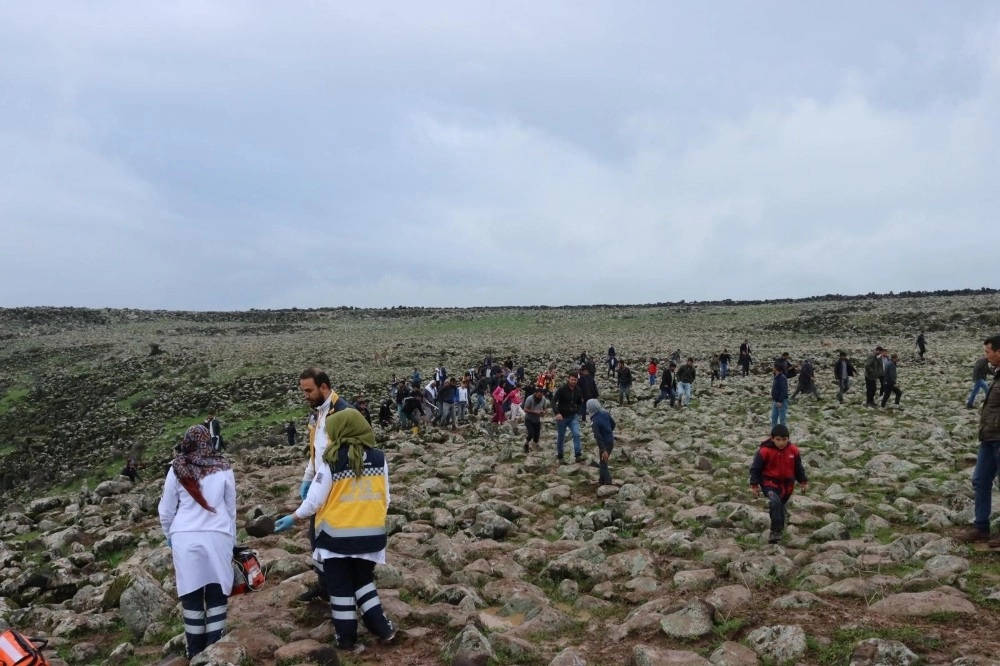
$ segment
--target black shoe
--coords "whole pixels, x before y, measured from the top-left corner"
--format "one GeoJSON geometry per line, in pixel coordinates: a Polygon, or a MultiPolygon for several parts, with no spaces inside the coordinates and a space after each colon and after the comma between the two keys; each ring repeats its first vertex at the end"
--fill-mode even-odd
{"type": "Polygon", "coordinates": [[[525,454],[529,453],[529,444],[527,443],[525,443],[523,447],[523,450],[525,454]]]}
{"type": "Polygon", "coordinates": [[[323,598],[324,592],[319,585],[314,585],[296,597],[297,601],[304,602],[308,602],[317,599],[323,598]]]}
{"type": "Polygon", "coordinates": [[[578,463],[580,463],[584,462],[584,457],[582,456],[576,456],[575,458],[575,462],[578,463]]]}
{"type": "Polygon", "coordinates": [[[781,532],[771,530],[769,534],[768,543],[771,544],[778,544],[780,540],[781,536],[781,532]]]}

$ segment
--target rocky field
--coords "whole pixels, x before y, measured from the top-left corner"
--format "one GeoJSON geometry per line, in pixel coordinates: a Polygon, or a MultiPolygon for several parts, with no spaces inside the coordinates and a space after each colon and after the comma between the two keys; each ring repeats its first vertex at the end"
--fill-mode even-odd
{"type": "MultiPolygon", "coordinates": [[[[377,431],[391,470],[389,564],[376,570],[383,605],[402,630],[400,644],[339,657],[343,664],[593,664],[1000,664],[1000,552],[965,546],[954,539],[972,520],[971,472],[975,461],[978,413],[964,407],[983,337],[1000,332],[1000,295],[984,293],[777,303],[470,310],[348,309],[192,313],[44,308],[0,310],[0,622],[47,638],[54,664],[152,664],[181,653],[181,625],[170,560],[156,517],[163,467],[184,429],[216,409],[237,471],[240,517],[293,511],[304,459],[301,448],[283,446],[282,424],[307,415],[296,386],[299,370],[313,364],[330,370],[336,390],[350,399],[362,392],[377,406],[391,377],[444,364],[453,372],[473,366],[486,354],[514,358],[532,377],[551,362],[568,371],[582,350],[600,358],[612,343],[637,371],[636,403],[618,406],[610,382],[598,371],[602,399],[618,423],[612,486],[597,486],[593,437],[584,427],[585,463],[556,465],[554,423],[546,418],[541,449],[525,455],[511,425],[496,432],[477,419],[458,431],[377,431]],[[748,491],[747,466],[769,427],[770,359],[784,351],[815,358],[824,400],[800,399],[789,408],[789,427],[802,452],[811,485],[789,504],[790,524],[781,545],[767,545],[767,505],[748,491]],[[842,406],[836,402],[830,367],[838,349],[847,350],[858,369],[876,343],[898,352],[902,407],[866,411],[860,378],[842,406]],[[642,385],[644,359],[679,350],[700,360],[694,400],[683,412],[652,404],[654,389],[642,385]],[[706,358],[726,346],[734,354],[747,336],[758,360],[749,377],[709,386],[706,358]],[[137,485],[115,476],[129,453],[148,463],[137,485]],[[930,351],[918,360],[912,338],[925,330],[930,351]]],[[[270,568],[264,591],[230,600],[229,635],[195,663],[266,664],[335,663],[328,647],[332,633],[325,604],[294,601],[309,582],[306,534],[302,531],[256,539],[245,537],[270,568]]]]}

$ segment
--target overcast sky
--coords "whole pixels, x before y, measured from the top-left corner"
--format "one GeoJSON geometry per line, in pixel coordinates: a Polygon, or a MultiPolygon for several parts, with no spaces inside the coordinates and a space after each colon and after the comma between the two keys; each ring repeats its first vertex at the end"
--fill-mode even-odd
{"type": "Polygon", "coordinates": [[[226,309],[339,306],[635,303],[999,286],[994,266],[1000,211],[1000,2],[689,2],[587,1],[257,2],[249,1],[0,2],[0,306],[61,305],[188,309],[226,309]]]}

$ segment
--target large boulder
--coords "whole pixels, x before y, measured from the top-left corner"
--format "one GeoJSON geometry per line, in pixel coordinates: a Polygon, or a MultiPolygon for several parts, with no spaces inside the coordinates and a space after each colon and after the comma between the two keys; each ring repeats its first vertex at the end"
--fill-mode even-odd
{"type": "Polygon", "coordinates": [[[176,600],[166,593],[155,579],[148,575],[140,574],[135,576],[132,583],[122,594],[119,602],[120,612],[123,620],[137,638],[141,638],[149,624],[162,618],[168,614],[176,604],[176,600]]]}

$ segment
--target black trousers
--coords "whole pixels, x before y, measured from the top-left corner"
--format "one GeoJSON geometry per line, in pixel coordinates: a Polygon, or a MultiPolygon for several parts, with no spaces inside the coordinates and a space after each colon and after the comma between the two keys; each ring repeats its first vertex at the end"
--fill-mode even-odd
{"type": "Polygon", "coordinates": [[[877,388],[877,383],[875,379],[865,378],[866,392],[866,405],[874,405],[877,388]]]}
{"type": "Polygon", "coordinates": [[[200,653],[207,647],[219,641],[225,632],[227,616],[227,598],[220,585],[213,583],[180,597],[182,607],[188,660],[200,653]]]}
{"type": "Polygon", "coordinates": [[[607,444],[598,443],[599,453],[601,454],[599,457],[599,485],[608,485],[613,483],[605,453],[609,458],[614,448],[614,441],[607,444]]]}
{"type": "Polygon", "coordinates": [[[880,406],[885,407],[889,399],[890,395],[895,394],[895,404],[899,405],[902,392],[895,383],[887,382],[884,384],[883,397],[880,406]]]}
{"type": "Polygon", "coordinates": [[[541,430],[541,422],[534,422],[526,419],[524,423],[526,430],[526,443],[531,442],[538,444],[539,442],[541,430]]]}
{"type": "Polygon", "coordinates": [[[352,648],[357,640],[357,609],[360,609],[362,618],[368,631],[381,638],[388,638],[394,630],[392,623],[387,619],[381,606],[374,580],[374,562],[358,558],[347,557],[325,559],[323,563],[331,606],[331,612],[337,646],[341,648],[352,648]]]}
{"type": "Polygon", "coordinates": [[[786,513],[785,505],[788,498],[782,499],[780,490],[774,487],[764,486],[762,490],[768,500],[768,507],[770,519],[770,528],[771,532],[779,533],[783,531],[785,525],[786,513]]]}

